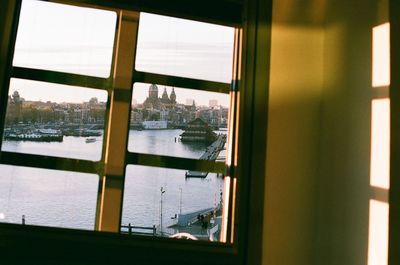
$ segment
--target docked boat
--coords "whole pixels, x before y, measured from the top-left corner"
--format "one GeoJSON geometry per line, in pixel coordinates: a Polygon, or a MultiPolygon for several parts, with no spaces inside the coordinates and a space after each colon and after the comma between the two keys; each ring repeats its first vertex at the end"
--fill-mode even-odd
{"type": "Polygon", "coordinates": [[[87,143],[91,143],[96,142],[97,139],[93,137],[89,137],[85,139],[86,144],[87,143]]]}
{"type": "Polygon", "coordinates": [[[4,135],[4,139],[6,140],[13,141],[25,141],[44,142],[62,142],[63,140],[63,136],[62,134],[42,133],[38,132],[40,133],[34,132],[36,133],[8,133],[4,135]]]}
{"type": "Polygon", "coordinates": [[[190,177],[195,178],[206,178],[208,174],[208,172],[192,171],[190,170],[185,172],[185,177],[188,178],[190,177]]]}
{"type": "Polygon", "coordinates": [[[83,129],[67,129],[69,130],[64,130],[63,133],[66,136],[83,137],[88,137],[101,136],[102,134],[101,130],[83,129]]]}
{"type": "Polygon", "coordinates": [[[167,121],[143,121],[142,124],[142,128],[146,130],[158,130],[167,129],[168,127],[167,121]]]}

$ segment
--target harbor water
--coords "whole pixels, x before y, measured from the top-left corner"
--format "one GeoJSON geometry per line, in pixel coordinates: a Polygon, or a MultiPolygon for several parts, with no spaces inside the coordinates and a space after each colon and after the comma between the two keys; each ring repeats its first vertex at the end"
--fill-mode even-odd
{"type": "MultiPolygon", "coordinates": [[[[93,230],[94,226],[99,179],[99,175],[11,166],[0,165],[0,222],[21,223],[23,218],[26,224],[93,230]]],[[[178,214],[214,207],[220,202],[220,198],[223,187],[223,179],[212,173],[208,174],[206,178],[185,178],[185,170],[181,170],[131,165],[127,165],[123,204],[122,225],[144,226],[160,228],[161,204],[163,217],[163,230],[168,232],[168,226],[174,224],[178,214]],[[161,186],[165,192],[161,194],[161,186]]],[[[130,130],[129,135],[128,151],[134,152],[192,158],[199,158],[208,146],[203,144],[186,144],[179,142],[179,136],[183,130],[130,130]]],[[[2,149],[7,151],[100,161],[102,146],[102,137],[95,137],[96,141],[87,143],[85,137],[64,136],[63,142],[4,141],[2,149]]]]}

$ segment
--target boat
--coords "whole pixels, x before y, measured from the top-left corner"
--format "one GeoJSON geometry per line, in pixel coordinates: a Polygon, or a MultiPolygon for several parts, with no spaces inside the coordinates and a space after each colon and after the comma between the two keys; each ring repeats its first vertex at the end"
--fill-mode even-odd
{"type": "Polygon", "coordinates": [[[66,136],[82,137],[86,137],[101,136],[102,134],[101,130],[83,129],[67,129],[69,130],[64,130],[63,133],[66,136]]]}
{"type": "Polygon", "coordinates": [[[89,137],[85,139],[86,144],[87,143],[91,143],[96,142],[97,139],[93,137],[89,137]]]}
{"type": "Polygon", "coordinates": [[[187,178],[191,177],[196,178],[206,178],[208,174],[208,172],[192,171],[190,170],[185,172],[185,177],[187,178]]]}
{"type": "Polygon", "coordinates": [[[167,121],[143,121],[142,124],[142,128],[148,130],[156,130],[167,129],[167,125],[168,127],[167,121]]]}
{"type": "Polygon", "coordinates": [[[6,140],[15,141],[25,141],[44,142],[62,142],[63,140],[63,135],[61,134],[45,134],[36,132],[34,133],[8,133],[4,135],[4,139],[6,140]]]}

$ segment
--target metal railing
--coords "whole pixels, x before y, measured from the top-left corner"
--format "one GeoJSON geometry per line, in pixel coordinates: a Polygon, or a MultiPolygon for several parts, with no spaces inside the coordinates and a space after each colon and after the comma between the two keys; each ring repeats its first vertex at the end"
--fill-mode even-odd
{"type": "Polygon", "coordinates": [[[132,226],[130,222],[128,225],[121,225],[121,231],[119,231],[123,234],[136,235],[143,235],[156,236],[156,227],[154,224],[152,227],[138,226],[132,226]]]}

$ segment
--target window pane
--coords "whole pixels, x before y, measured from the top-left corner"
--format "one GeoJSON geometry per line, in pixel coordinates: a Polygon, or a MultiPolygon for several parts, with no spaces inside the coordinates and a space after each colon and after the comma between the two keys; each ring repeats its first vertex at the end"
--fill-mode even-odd
{"type": "Polygon", "coordinates": [[[19,24],[13,65],[16,66],[73,73],[92,76],[107,77],[110,75],[114,39],[116,24],[116,12],[58,4],[39,1],[23,0],[19,24]]]}
{"type": "Polygon", "coordinates": [[[229,27],[222,26],[169,17],[150,14],[145,13],[141,13],[140,18],[136,62],[136,70],[178,76],[230,83],[232,75],[232,68],[234,29],[229,27]]]}
{"type": "Polygon", "coordinates": [[[91,160],[99,160],[101,157],[107,93],[99,90],[18,79],[11,79],[10,85],[2,150],[15,152],[46,155],[91,160]]]}
{"type": "Polygon", "coordinates": [[[96,206],[96,200],[98,184],[98,175],[51,170],[29,168],[4,165],[0,165],[0,222],[21,224],[25,219],[25,224],[58,227],[84,229],[93,230],[94,226],[96,206]]]}
{"type": "Polygon", "coordinates": [[[145,233],[153,236],[153,226],[155,229],[155,235],[168,237],[180,233],[187,233],[195,237],[200,240],[219,240],[219,234],[221,226],[221,212],[222,196],[224,181],[222,177],[214,173],[208,173],[207,178],[193,178],[184,176],[187,171],[161,168],[129,165],[126,172],[122,224],[122,232],[128,232],[128,224],[132,226],[132,233],[145,233]],[[138,227],[147,227],[148,229],[139,229],[138,227]]]}
{"type": "Polygon", "coordinates": [[[208,147],[212,146],[214,150],[208,149],[209,152],[213,152],[214,157],[207,158],[215,160],[219,155],[219,159],[224,160],[224,156],[229,108],[229,95],[227,94],[200,91],[188,89],[167,87],[164,86],[136,83],[133,90],[133,94],[129,136],[128,150],[134,152],[155,154],[191,158],[200,158],[206,151],[208,147]],[[192,127],[197,126],[195,131],[192,127]]]}

